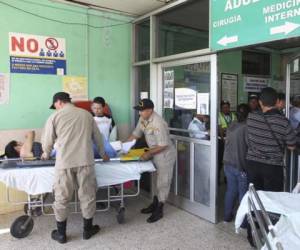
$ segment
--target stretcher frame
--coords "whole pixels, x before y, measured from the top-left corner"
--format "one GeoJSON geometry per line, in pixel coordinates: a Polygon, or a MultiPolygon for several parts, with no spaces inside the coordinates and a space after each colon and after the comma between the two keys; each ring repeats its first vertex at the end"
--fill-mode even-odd
{"type": "Polygon", "coordinates": [[[282,245],[278,240],[275,229],[274,225],[273,225],[269,216],[253,184],[251,182],[249,186],[248,197],[248,207],[247,218],[251,228],[251,232],[257,249],[261,249],[265,245],[268,250],[282,250],[284,249],[282,245]],[[258,229],[256,225],[256,224],[258,224],[258,229]]]}
{"type": "MultiPolygon", "coordinates": [[[[45,193],[37,195],[33,195],[27,194],[27,201],[16,201],[11,199],[10,191],[10,187],[6,185],[6,197],[4,201],[12,205],[18,206],[19,205],[24,205],[24,209],[25,215],[17,217],[11,225],[10,230],[11,235],[16,238],[24,238],[28,236],[31,232],[33,228],[34,224],[34,218],[42,215],[47,216],[51,216],[55,213],[47,213],[45,209],[53,206],[53,203],[45,203],[45,196],[50,194],[54,195],[54,192],[50,193],[45,193]],[[38,209],[38,212],[34,214],[34,209],[38,209]]],[[[132,193],[124,193],[124,184],[129,181],[115,185],[111,185],[97,188],[97,193],[99,189],[107,190],[107,199],[97,199],[95,204],[104,203],[106,206],[103,208],[97,208],[95,212],[103,212],[108,211],[112,208],[112,203],[116,203],[119,202],[116,218],[119,224],[123,224],[125,221],[125,198],[137,197],[140,193],[140,180],[129,180],[136,182],[136,190],[132,193]],[[112,190],[118,190],[118,194],[112,194],[112,190]]],[[[69,207],[73,207],[74,211],[69,212],[72,214],[76,214],[81,213],[77,190],[74,190],[74,196],[73,201],[69,202],[69,207]]]]}

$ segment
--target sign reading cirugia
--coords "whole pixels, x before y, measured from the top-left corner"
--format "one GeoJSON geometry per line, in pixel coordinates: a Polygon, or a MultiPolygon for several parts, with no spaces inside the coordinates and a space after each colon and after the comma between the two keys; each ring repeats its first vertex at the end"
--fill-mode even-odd
{"type": "Polygon", "coordinates": [[[211,0],[211,21],[210,25],[211,35],[211,48],[214,50],[221,50],[229,48],[239,47],[254,44],[283,39],[291,37],[300,36],[300,0],[211,0]]]}

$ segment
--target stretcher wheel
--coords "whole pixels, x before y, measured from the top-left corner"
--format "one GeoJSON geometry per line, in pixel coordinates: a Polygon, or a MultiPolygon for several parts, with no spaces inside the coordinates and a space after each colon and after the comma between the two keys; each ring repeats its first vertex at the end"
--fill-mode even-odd
{"type": "Polygon", "coordinates": [[[123,207],[121,207],[118,212],[117,216],[117,220],[119,224],[123,224],[125,221],[125,208],[123,207]]]}
{"type": "Polygon", "coordinates": [[[31,232],[33,228],[34,224],[34,223],[33,219],[30,216],[24,215],[22,216],[21,216],[16,219],[11,226],[10,231],[11,235],[16,238],[24,238],[28,236],[31,232]],[[27,223],[26,225],[24,224],[27,223]]]}

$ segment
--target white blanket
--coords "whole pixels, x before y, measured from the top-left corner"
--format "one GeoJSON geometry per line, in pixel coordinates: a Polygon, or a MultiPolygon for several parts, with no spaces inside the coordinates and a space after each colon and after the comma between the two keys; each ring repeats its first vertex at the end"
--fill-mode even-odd
{"type": "MultiPolygon", "coordinates": [[[[0,182],[2,182],[8,187],[15,188],[26,193],[31,195],[35,195],[52,192],[53,188],[54,178],[54,167],[43,167],[41,168],[30,168],[8,169],[0,169],[0,182]]],[[[102,187],[110,185],[114,185],[124,183],[128,181],[135,180],[139,180],[143,172],[154,172],[155,168],[152,162],[148,161],[149,162],[129,162],[125,163],[115,162],[111,162],[99,163],[95,165],[96,175],[98,187],[102,187]]]]}
{"type": "MultiPolygon", "coordinates": [[[[275,245],[277,243],[275,242],[280,242],[283,247],[283,249],[292,250],[299,250],[300,248],[300,212],[296,213],[292,213],[287,216],[281,216],[280,220],[278,222],[275,226],[275,232],[277,237],[276,240],[272,239],[270,235],[269,236],[270,241],[273,248],[273,249],[277,249],[275,245]]],[[[266,245],[261,249],[264,250],[268,250],[267,246],[266,245]]]]}
{"type": "MultiPolygon", "coordinates": [[[[300,211],[300,194],[296,194],[284,192],[274,192],[258,191],[259,198],[260,198],[266,210],[266,211],[283,215],[287,215],[295,213],[300,211]]],[[[238,209],[235,221],[235,227],[238,231],[244,219],[244,218],[248,211],[248,191],[244,196],[238,209]]]]}
{"type": "MultiPolygon", "coordinates": [[[[300,194],[289,193],[285,192],[275,192],[257,191],[259,197],[265,207],[266,211],[283,215],[275,226],[277,240],[283,245],[284,249],[292,250],[296,250],[300,249],[300,194]]],[[[248,211],[248,193],[246,193],[242,200],[240,205],[238,209],[235,221],[235,226],[237,233],[248,211]]],[[[275,242],[271,240],[271,243],[274,244],[275,242]]],[[[267,249],[265,245],[263,249],[267,249]]],[[[258,204],[256,203],[256,204],[258,208],[258,204]]]]}

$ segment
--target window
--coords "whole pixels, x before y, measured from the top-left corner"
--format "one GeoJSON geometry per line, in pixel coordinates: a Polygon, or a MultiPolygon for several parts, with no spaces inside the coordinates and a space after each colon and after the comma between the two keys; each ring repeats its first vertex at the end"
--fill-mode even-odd
{"type": "Polygon", "coordinates": [[[172,55],[201,49],[208,48],[209,44],[209,0],[198,0],[178,7],[162,14],[158,15],[158,30],[157,47],[156,56],[159,57],[172,55]]]}
{"type": "Polygon", "coordinates": [[[135,60],[138,61],[142,61],[149,60],[150,58],[150,20],[148,20],[141,23],[137,24],[136,25],[135,27],[136,31],[136,55],[135,60]]]}
{"type": "Polygon", "coordinates": [[[247,51],[243,51],[242,54],[242,74],[249,75],[258,75],[267,76],[271,74],[271,58],[270,54],[257,52],[247,51]]]}
{"type": "Polygon", "coordinates": [[[204,63],[199,63],[173,67],[168,68],[164,68],[163,75],[164,88],[163,93],[163,115],[169,126],[172,134],[191,137],[198,139],[209,139],[210,121],[210,62],[202,62],[204,63]]]}
{"type": "MultiPolygon", "coordinates": [[[[141,99],[146,98],[150,98],[150,66],[148,65],[142,65],[144,66],[140,66],[136,67],[136,89],[135,93],[136,93],[135,99],[135,103],[136,103],[141,99]]],[[[138,115],[138,112],[136,112],[136,116],[135,119],[137,123],[139,117],[138,115]]]]}
{"type": "Polygon", "coordinates": [[[144,65],[142,66],[138,66],[137,69],[137,90],[138,94],[137,99],[142,99],[142,97],[146,97],[146,95],[150,98],[149,94],[150,88],[150,66],[148,65],[144,65]]]}

